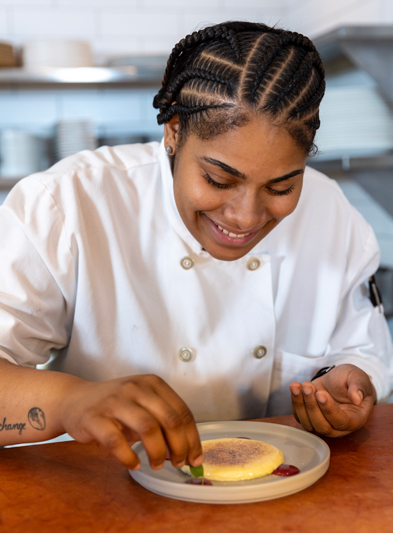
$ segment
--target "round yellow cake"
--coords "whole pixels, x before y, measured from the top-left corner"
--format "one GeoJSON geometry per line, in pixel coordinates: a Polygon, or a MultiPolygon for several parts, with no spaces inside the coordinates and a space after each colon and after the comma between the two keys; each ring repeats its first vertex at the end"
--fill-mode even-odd
{"type": "MultiPolygon", "coordinates": [[[[204,476],[206,479],[220,481],[232,481],[245,480],[264,476],[273,472],[280,465],[285,461],[282,452],[273,445],[257,440],[238,438],[223,438],[203,441],[202,440],[204,476]]],[[[185,466],[180,469],[191,476],[189,466],[185,466]]]]}

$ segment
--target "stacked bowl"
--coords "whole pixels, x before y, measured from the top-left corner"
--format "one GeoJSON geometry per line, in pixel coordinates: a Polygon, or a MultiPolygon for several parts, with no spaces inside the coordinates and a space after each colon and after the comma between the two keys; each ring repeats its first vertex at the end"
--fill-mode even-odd
{"type": "Polygon", "coordinates": [[[0,174],[2,178],[21,178],[41,170],[43,166],[44,148],[44,142],[41,138],[24,131],[7,129],[0,132],[0,163],[1,161],[0,174]]]}
{"type": "Polygon", "coordinates": [[[23,60],[25,68],[31,70],[43,68],[65,68],[88,67],[93,66],[92,53],[89,43],[85,41],[65,39],[42,39],[29,41],[24,46],[23,60]]]}
{"type": "Polygon", "coordinates": [[[92,150],[96,149],[98,144],[94,129],[93,123],[88,120],[66,120],[58,122],[55,128],[55,156],[57,160],[59,160],[83,150],[92,150]]]}

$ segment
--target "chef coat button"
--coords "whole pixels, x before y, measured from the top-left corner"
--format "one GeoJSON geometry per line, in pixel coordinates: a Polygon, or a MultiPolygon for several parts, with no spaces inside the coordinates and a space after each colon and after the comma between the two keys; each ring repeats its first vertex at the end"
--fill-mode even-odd
{"type": "Polygon", "coordinates": [[[260,265],[260,260],[254,257],[250,259],[249,260],[247,263],[247,269],[251,270],[249,271],[254,271],[258,269],[260,265]]]}
{"type": "Polygon", "coordinates": [[[192,351],[190,348],[184,347],[178,351],[179,359],[183,362],[190,362],[192,358],[192,351]]]}
{"type": "Polygon", "coordinates": [[[193,268],[194,264],[194,263],[193,259],[187,256],[183,258],[182,258],[180,262],[181,267],[185,270],[189,270],[193,268]]]}
{"type": "Polygon", "coordinates": [[[267,351],[266,347],[261,345],[256,347],[253,352],[253,356],[257,359],[261,359],[266,355],[267,351]]]}

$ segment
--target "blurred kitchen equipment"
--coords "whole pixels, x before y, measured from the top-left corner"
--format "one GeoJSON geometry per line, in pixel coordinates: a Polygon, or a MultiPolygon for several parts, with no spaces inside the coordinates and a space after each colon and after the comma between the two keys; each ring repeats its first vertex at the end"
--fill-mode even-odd
{"type": "Polygon", "coordinates": [[[17,57],[15,53],[15,51],[12,45],[4,42],[0,42],[0,67],[11,68],[17,66],[17,57]]]}
{"type": "Polygon", "coordinates": [[[348,157],[372,155],[383,153],[393,149],[393,112],[376,87],[358,86],[340,86],[330,87],[328,82],[326,93],[320,107],[321,127],[317,134],[316,143],[321,152],[317,159],[332,159],[343,156],[348,157]]]}
{"type": "Polygon", "coordinates": [[[88,42],[80,40],[60,39],[43,39],[41,40],[32,40],[25,43],[23,54],[23,62],[26,69],[52,68],[85,67],[89,67],[93,65],[92,53],[90,45],[88,42]]]}
{"type": "Polygon", "coordinates": [[[129,134],[122,134],[114,135],[102,136],[98,139],[99,146],[113,146],[129,144],[143,143],[147,143],[150,139],[148,135],[136,135],[131,133],[129,134]]]}
{"type": "Polygon", "coordinates": [[[127,67],[131,66],[136,67],[138,75],[149,74],[158,74],[163,75],[166,65],[168,58],[166,55],[157,55],[151,56],[143,55],[141,56],[128,56],[114,57],[108,60],[107,66],[115,68],[118,67],[127,67]]]}
{"type": "Polygon", "coordinates": [[[44,144],[43,139],[24,131],[7,129],[0,132],[0,156],[1,164],[0,175],[4,178],[20,178],[36,172],[42,170],[42,165],[44,153],[44,144]]]}
{"type": "Polygon", "coordinates": [[[93,150],[97,148],[97,139],[94,132],[94,127],[92,122],[88,120],[66,120],[57,122],[55,129],[55,155],[57,160],[58,160],[76,153],[83,150],[93,150]]]}

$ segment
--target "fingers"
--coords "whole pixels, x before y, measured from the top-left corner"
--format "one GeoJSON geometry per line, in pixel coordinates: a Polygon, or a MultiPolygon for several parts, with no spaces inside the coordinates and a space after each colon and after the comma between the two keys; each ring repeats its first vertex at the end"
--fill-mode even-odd
{"type": "Polygon", "coordinates": [[[90,419],[88,425],[86,426],[86,430],[90,435],[92,440],[95,440],[108,449],[115,458],[127,468],[132,470],[136,470],[140,468],[140,461],[138,457],[129,446],[119,426],[119,424],[109,418],[101,416],[97,416],[90,419]]]}
{"type": "Polygon", "coordinates": [[[295,382],[290,385],[291,396],[292,406],[293,413],[297,421],[308,431],[313,431],[314,429],[310,420],[304,400],[303,393],[302,384],[295,382]]]}
{"type": "Polygon", "coordinates": [[[131,427],[138,435],[142,441],[150,462],[151,467],[155,469],[162,468],[165,461],[167,444],[170,451],[170,456],[173,466],[180,467],[186,463],[188,455],[189,449],[186,433],[181,416],[167,402],[160,398],[152,391],[147,390],[138,398],[139,405],[131,408],[127,405],[120,405],[116,411],[116,417],[127,427],[131,427]]]}
{"type": "Polygon", "coordinates": [[[138,439],[142,440],[152,468],[159,469],[164,467],[167,447],[169,448],[171,461],[174,467],[180,467],[187,463],[198,466],[202,463],[202,452],[199,435],[192,415],[186,404],[164,381],[156,376],[138,376],[122,381],[122,394],[113,401],[109,412],[129,430],[138,435],[138,439]]]}
{"type": "Polygon", "coordinates": [[[338,403],[325,391],[317,391],[315,386],[311,382],[306,382],[302,384],[299,383],[291,384],[290,388],[292,396],[292,402],[293,408],[297,415],[299,421],[306,430],[324,436],[341,436],[349,432],[348,427],[348,415],[343,411],[338,403]]]}
{"type": "MultiPolygon", "coordinates": [[[[199,466],[202,464],[203,456],[202,448],[199,435],[194,418],[190,410],[183,400],[162,380],[158,380],[154,387],[155,391],[160,395],[164,394],[169,404],[179,416],[181,421],[181,426],[184,431],[187,447],[186,462],[194,466],[199,466]]],[[[166,434],[171,451],[176,451],[176,442],[175,433],[178,420],[170,417],[168,417],[169,424],[165,424],[169,429],[166,434]],[[171,432],[171,426],[174,426],[175,431],[171,432]]]]}
{"type": "Polygon", "coordinates": [[[365,401],[359,406],[350,403],[340,404],[325,390],[317,390],[315,386],[309,382],[302,383],[294,383],[290,385],[293,409],[296,414],[298,420],[307,431],[311,431],[323,436],[334,437],[338,437],[343,436],[363,426],[368,417],[369,411],[368,403],[373,403],[365,401]]]}
{"type": "Polygon", "coordinates": [[[369,376],[365,372],[355,367],[349,372],[347,380],[348,384],[348,396],[352,403],[356,405],[360,405],[367,396],[373,396],[373,388],[369,376]]]}

